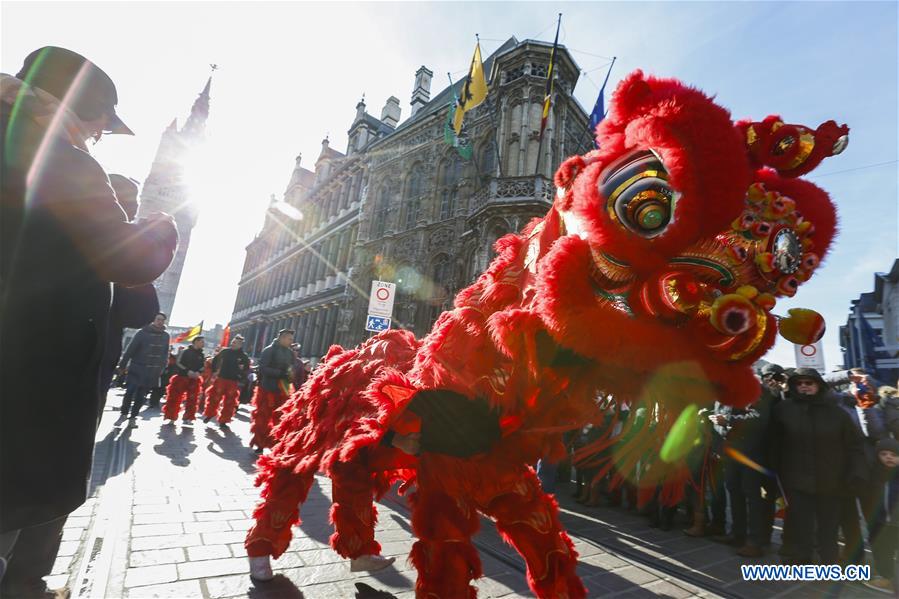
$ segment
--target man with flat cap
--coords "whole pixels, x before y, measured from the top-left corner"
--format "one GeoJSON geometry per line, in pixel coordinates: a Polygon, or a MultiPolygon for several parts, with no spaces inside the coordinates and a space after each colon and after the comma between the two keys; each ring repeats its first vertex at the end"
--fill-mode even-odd
{"type": "Polygon", "coordinates": [[[17,76],[0,74],[0,123],[4,150],[0,159],[0,377],[0,549],[3,597],[67,597],[69,590],[48,591],[41,578],[49,573],[59,548],[62,527],[67,515],[86,500],[100,400],[100,368],[104,353],[111,299],[111,283],[132,286],[153,282],[170,264],[177,246],[177,231],[171,216],[161,215],[129,224],[103,169],[89,153],[88,141],[97,141],[105,134],[133,134],[116,113],[117,89],[107,74],[83,56],[62,48],[45,46],[29,55],[17,76]],[[47,350],[52,346],[54,356],[61,356],[52,378],[46,376],[47,350]]]}

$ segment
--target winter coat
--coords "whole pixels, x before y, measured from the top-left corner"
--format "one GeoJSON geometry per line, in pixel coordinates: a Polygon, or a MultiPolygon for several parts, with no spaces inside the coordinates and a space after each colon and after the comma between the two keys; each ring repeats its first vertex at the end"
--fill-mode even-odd
{"type": "Polygon", "coordinates": [[[239,381],[246,378],[249,371],[250,360],[246,353],[241,349],[226,348],[213,358],[211,366],[213,372],[217,372],[220,378],[231,381],[239,381]]]}
{"type": "Polygon", "coordinates": [[[100,393],[101,391],[100,410],[101,414],[105,404],[106,396],[122,352],[122,339],[125,328],[138,328],[153,320],[159,309],[158,295],[153,284],[148,284],[129,288],[114,284],[112,305],[110,309],[109,324],[101,374],[100,393]]]}
{"type": "Polygon", "coordinates": [[[177,246],[177,231],[170,222],[128,223],[103,170],[89,153],[72,145],[62,131],[49,133],[31,103],[18,102],[14,120],[11,105],[0,101],[0,125],[3,147],[0,170],[0,374],[0,532],[36,525],[68,514],[84,502],[88,488],[100,400],[100,368],[106,342],[112,282],[135,286],[153,281],[169,266],[177,246]],[[40,147],[40,162],[28,176],[40,147]]]}
{"type": "Polygon", "coordinates": [[[861,416],[854,401],[850,403],[842,403],[841,408],[849,415],[854,427],[862,437],[866,463],[868,467],[869,480],[878,462],[876,447],[877,442],[889,436],[886,424],[886,418],[880,406],[876,405],[869,408],[863,408],[861,416]],[[863,426],[861,417],[865,418],[863,426]]]}
{"type": "Polygon", "coordinates": [[[189,372],[202,373],[205,363],[205,357],[202,350],[188,347],[180,354],[177,360],[178,374],[184,376],[188,376],[189,372]]]}
{"type": "Polygon", "coordinates": [[[163,329],[158,329],[151,325],[147,325],[135,334],[122,356],[121,365],[128,368],[128,385],[149,389],[159,386],[160,378],[168,363],[170,335],[163,329]]]}
{"type": "Polygon", "coordinates": [[[292,349],[280,345],[276,340],[264,349],[260,356],[259,363],[260,384],[264,390],[275,392],[289,384],[290,369],[293,363],[294,355],[292,349]]]}
{"type": "MultiPolygon", "coordinates": [[[[887,468],[878,461],[873,474],[877,492],[878,501],[874,517],[882,523],[887,524],[894,529],[899,528],[899,468],[887,468]]],[[[891,534],[899,534],[895,529],[891,534]]]]}
{"type": "Polygon", "coordinates": [[[726,445],[738,450],[753,460],[763,465],[767,464],[770,452],[771,436],[770,432],[773,409],[781,400],[780,394],[775,395],[767,388],[762,385],[762,393],[756,402],[743,409],[723,405],[716,408],[715,412],[724,415],[727,419],[727,423],[722,427],[715,425],[716,432],[723,433],[726,439],[726,445]]]}
{"type": "Polygon", "coordinates": [[[868,479],[861,436],[847,413],[837,405],[823,380],[818,377],[821,388],[815,396],[801,396],[792,387],[787,398],[774,407],[772,422],[772,463],[784,487],[807,493],[835,496],[853,492],[868,479]]]}
{"type": "Polygon", "coordinates": [[[879,403],[884,415],[885,425],[888,431],[892,434],[894,438],[899,439],[899,397],[882,397],[879,403]]]}

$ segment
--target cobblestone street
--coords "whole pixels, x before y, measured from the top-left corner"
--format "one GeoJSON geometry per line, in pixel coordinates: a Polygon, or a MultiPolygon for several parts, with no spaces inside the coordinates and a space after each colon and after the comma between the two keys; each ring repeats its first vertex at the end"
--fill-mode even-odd
{"type": "MultiPolygon", "coordinates": [[[[71,585],[74,597],[271,598],[413,597],[415,573],[405,559],[412,545],[408,513],[401,499],[390,495],[380,504],[377,537],[387,555],[398,557],[394,567],[372,574],[350,574],[347,562],[328,548],[330,491],[328,480],[319,476],[302,511],[303,520],[287,553],[273,563],[277,576],[271,583],[254,585],[249,578],[243,542],[258,495],[253,483],[255,455],[249,448],[249,406],[241,406],[228,432],[213,424],[163,425],[159,410],[146,409],[134,429],[115,424],[121,391],[111,392],[98,437],[91,499],[67,520],[62,549],[49,582],[51,586],[71,585]],[[355,583],[369,585],[360,591],[355,583]]],[[[651,597],[761,597],[878,596],[859,584],[843,587],[823,584],[747,583],[739,578],[739,561],[730,549],[707,540],[687,538],[678,529],[668,532],[647,528],[645,518],[612,508],[584,508],[570,500],[568,490],[562,485],[559,495],[564,521],[582,558],[578,569],[592,596],[651,597]]],[[[481,597],[532,596],[526,586],[522,559],[498,537],[486,520],[475,542],[481,553],[485,576],[477,582],[481,597]]]]}

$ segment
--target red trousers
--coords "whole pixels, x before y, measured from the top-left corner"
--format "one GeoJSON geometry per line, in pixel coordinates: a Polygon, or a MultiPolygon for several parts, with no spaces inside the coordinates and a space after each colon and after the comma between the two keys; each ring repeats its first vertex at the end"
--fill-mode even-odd
{"type": "Polygon", "coordinates": [[[216,418],[220,424],[225,424],[231,421],[237,408],[239,393],[238,382],[221,378],[217,378],[213,384],[206,401],[204,413],[204,417],[216,418]],[[221,410],[219,414],[219,403],[222,403],[221,410]]]}
{"type": "MultiPolygon", "coordinates": [[[[336,463],[331,471],[332,501],[330,520],[336,530],[330,538],[330,545],[341,556],[348,558],[381,554],[381,546],[375,539],[375,526],[377,522],[377,509],[373,502],[375,488],[372,473],[411,466],[415,459],[391,448],[373,447],[361,450],[353,461],[336,463]]],[[[277,558],[287,550],[292,536],[291,527],[301,522],[299,511],[307,496],[314,478],[314,473],[298,474],[291,468],[263,469],[267,478],[262,494],[267,498],[254,511],[255,522],[248,532],[245,543],[248,556],[255,557],[270,555],[277,558]]]]}
{"type": "MultiPolygon", "coordinates": [[[[480,558],[471,540],[478,530],[480,513],[490,517],[505,541],[513,546],[526,561],[528,585],[539,599],[583,599],[587,592],[576,573],[577,554],[558,517],[558,507],[553,497],[544,493],[532,468],[488,457],[464,459],[424,453],[418,460],[418,488],[410,497],[413,530],[418,539],[413,546],[410,559],[417,570],[416,597],[432,599],[474,599],[477,590],[469,583],[482,575],[480,558]]],[[[331,547],[343,557],[354,558],[366,554],[380,554],[381,547],[375,539],[377,512],[373,502],[375,471],[400,464],[394,451],[378,447],[362,451],[352,461],[334,464],[330,474],[332,481],[332,504],[330,518],[336,529],[330,540],[331,547]]],[[[246,538],[245,546],[249,557],[269,555],[278,558],[289,546],[292,526],[300,522],[299,507],[306,499],[314,477],[312,473],[298,475],[292,468],[272,469],[277,460],[265,456],[267,475],[262,494],[265,499],[254,511],[255,521],[246,538]]]]}
{"type": "Polygon", "coordinates": [[[166,400],[163,412],[165,420],[173,420],[177,419],[180,409],[182,401],[186,395],[184,420],[194,420],[196,416],[197,403],[197,399],[202,383],[201,377],[191,379],[187,376],[178,374],[172,377],[167,387],[166,394],[166,400]]]}
{"type": "Polygon", "coordinates": [[[279,409],[288,398],[287,393],[280,389],[276,391],[270,391],[263,389],[261,385],[256,388],[252,402],[254,408],[251,421],[251,432],[253,436],[250,445],[261,448],[274,447],[274,441],[271,435],[271,431],[278,423],[281,417],[279,409]]]}
{"type": "Polygon", "coordinates": [[[505,462],[493,456],[464,459],[426,453],[421,456],[418,471],[418,488],[410,498],[413,530],[418,539],[413,546],[410,559],[419,574],[416,586],[416,597],[457,598],[475,598],[476,590],[469,582],[481,576],[481,562],[471,539],[479,527],[479,513],[491,518],[504,540],[515,548],[526,562],[528,585],[539,599],[580,599],[586,597],[586,590],[576,573],[577,555],[572,542],[559,521],[557,502],[544,492],[531,467],[505,462]]]}

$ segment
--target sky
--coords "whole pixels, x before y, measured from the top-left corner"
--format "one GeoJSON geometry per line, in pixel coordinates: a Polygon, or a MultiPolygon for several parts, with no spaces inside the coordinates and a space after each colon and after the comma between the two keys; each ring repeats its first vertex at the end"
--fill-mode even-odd
{"type": "MultiPolygon", "coordinates": [[[[612,55],[617,57],[608,90],[633,69],[679,78],[712,94],[739,119],[781,114],[787,122],[814,126],[831,119],[850,125],[850,145],[842,155],[826,160],[808,179],[829,191],[839,209],[841,232],[828,259],[794,299],[778,301],[777,314],[799,305],[820,311],[829,323],[823,346],[828,369],[841,362],[836,329],[845,322],[851,299],[873,288],[875,271],[887,271],[899,252],[897,170],[897,70],[897,2],[655,2],[503,3],[71,2],[4,2],[0,6],[0,72],[16,73],[28,52],[45,45],[60,45],[82,53],[108,72],[118,87],[120,115],[138,135],[105,137],[93,150],[107,171],[145,180],[163,130],[176,116],[182,124],[215,63],[206,146],[197,156],[191,184],[200,212],[170,322],[177,325],[227,323],[232,310],[247,245],[259,230],[271,195],[282,196],[299,153],[311,169],[327,135],[333,148],[343,151],[356,104],[364,93],[370,114],[378,116],[388,96],[398,96],[407,119],[415,72],[422,64],[434,71],[433,96],[445,86],[447,71],[455,78],[465,75],[478,32],[485,57],[511,36],[552,41],[557,12],[563,12],[560,42],[568,47],[583,73],[574,94],[589,113],[612,55]]],[[[765,359],[793,365],[792,345],[781,339],[765,359]]]]}

